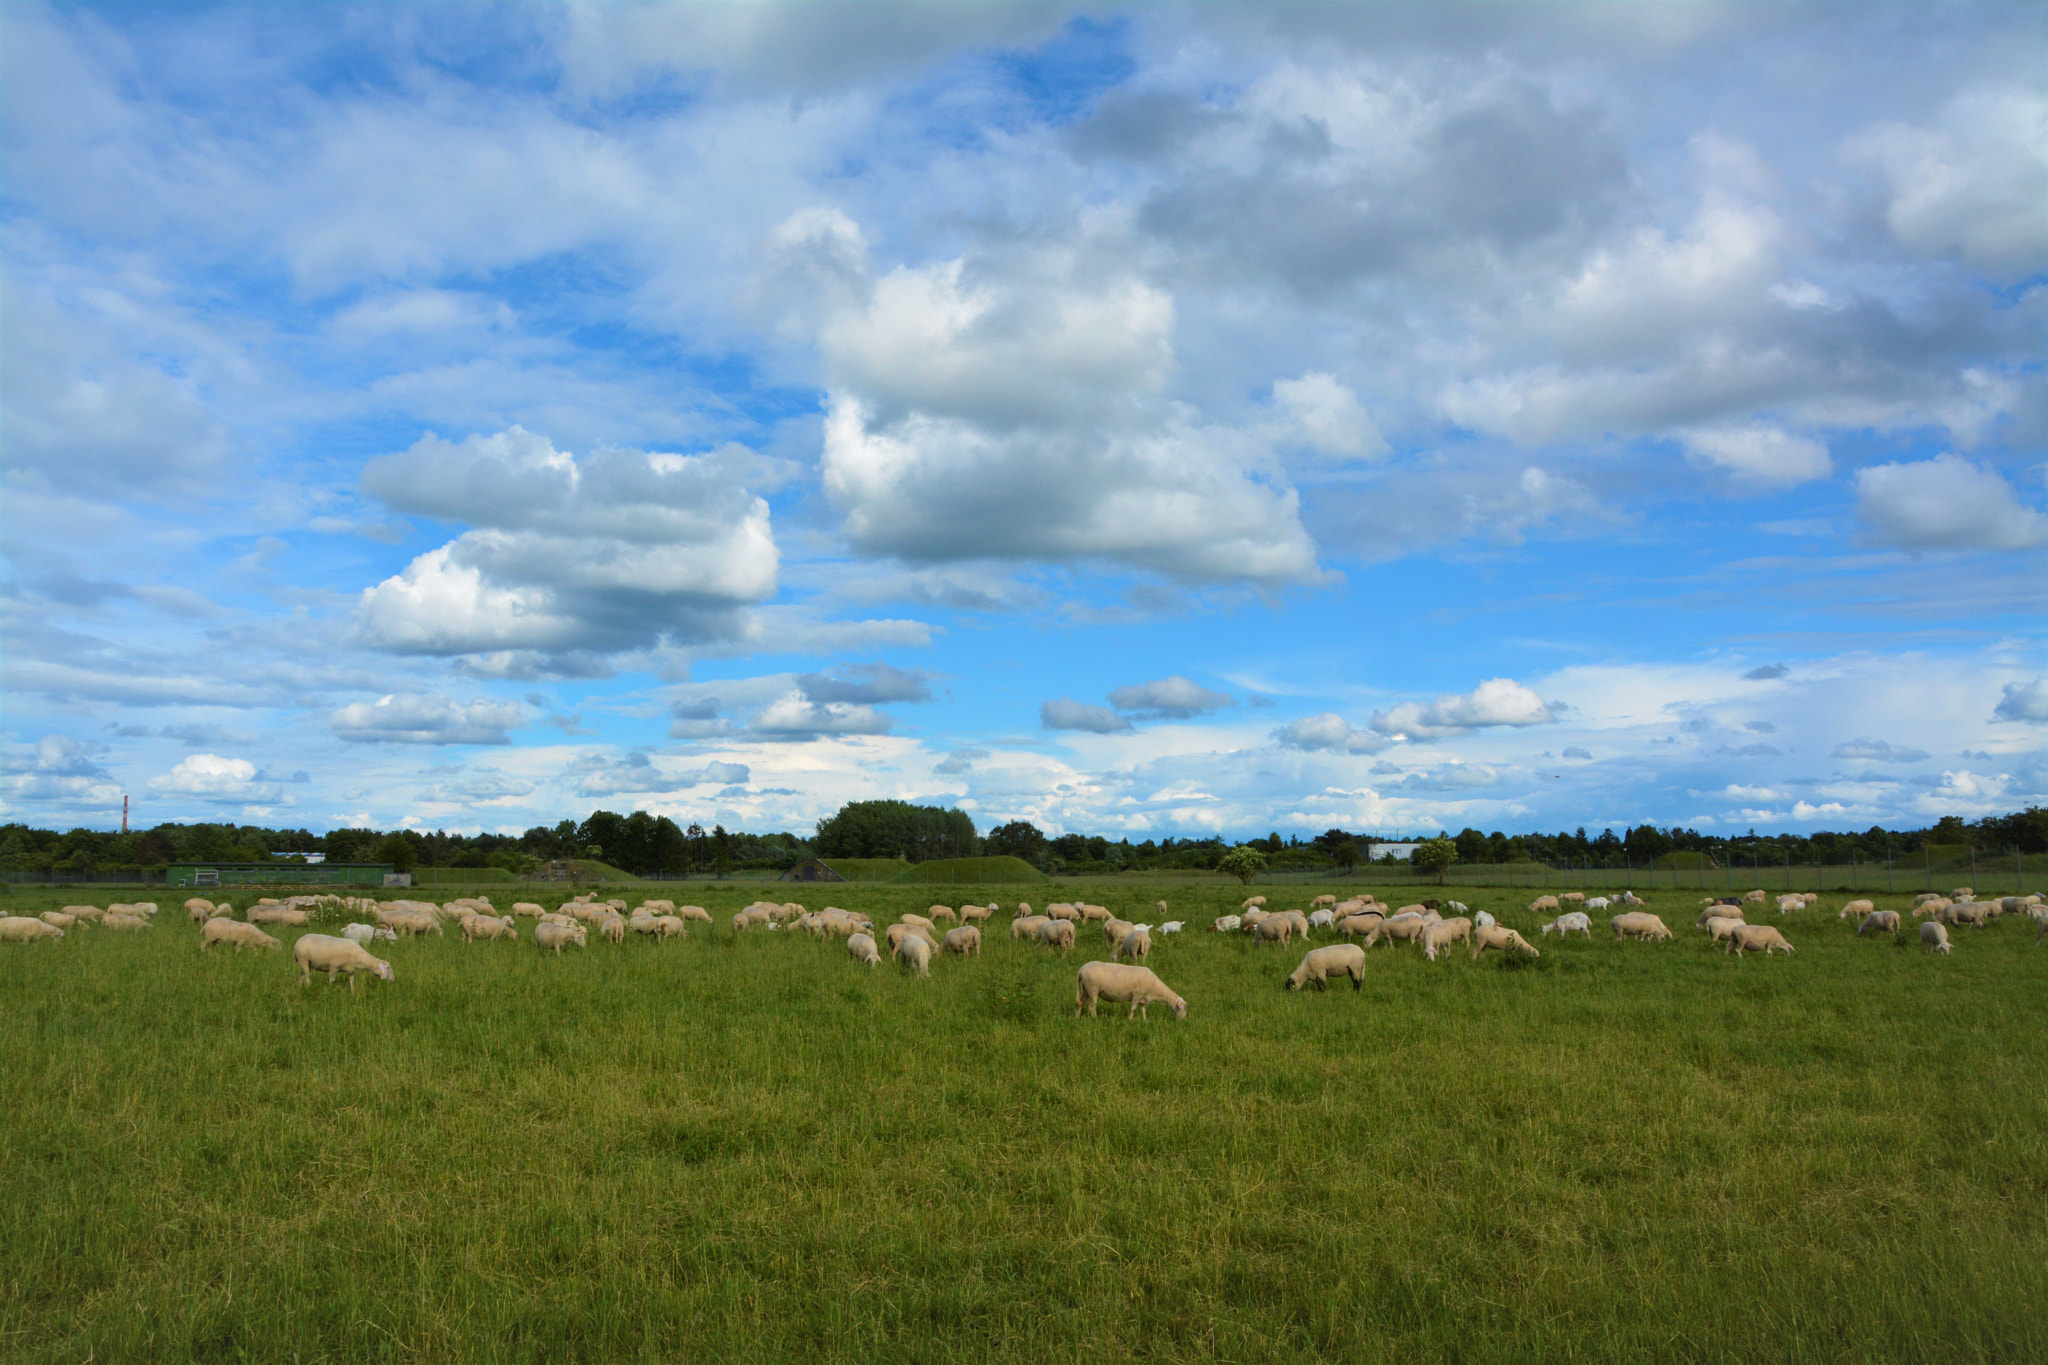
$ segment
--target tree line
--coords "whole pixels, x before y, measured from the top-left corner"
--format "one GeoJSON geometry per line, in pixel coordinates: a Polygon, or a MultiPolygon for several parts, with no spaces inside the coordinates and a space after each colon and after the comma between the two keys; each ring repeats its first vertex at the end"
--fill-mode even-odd
{"type": "MultiPolygon", "coordinates": [[[[668,816],[595,810],[588,817],[510,834],[347,828],[321,832],[223,823],[167,824],[125,833],[76,828],[62,833],[17,823],[0,825],[0,871],[82,873],[160,870],[173,862],[259,863],[314,852],[333,862],[389,863],[401,871],[422,867],[501,868],[522,876],[562,858],[598,861],[636,875],[784,871],[806,858],[892,858],[910,861],[1009,854],[1051,874],[1102,875],[1151,870],[1215,870],[1240,849],[1256,854],[1261,866],[1278,872],[1341,869],[1372,862],[1383,835],[1334,829],[1308,838],[1272,833],[1235,842],[1219,835],[1133,840],[1075,833],[1052,836],[1028,821],[1009,821],[981,835],[966,811],[894,801],[848,802],[806,836],[788,832],[756,834],[679,824],[668,816]]],[[[1949,815],[1922,829],[1724,835],[1649,824],[1613,830],[1510,834],[1467,829],[1436,834],[1462,864],[1531,861],[1558,867],[1644,867],[1669,854],[1696,855],[1708,866],[1841,864],[1906,859],[1933,848],[2048,854],[2048,809],[2032,807],[1971,822],[1949,815]]]]}

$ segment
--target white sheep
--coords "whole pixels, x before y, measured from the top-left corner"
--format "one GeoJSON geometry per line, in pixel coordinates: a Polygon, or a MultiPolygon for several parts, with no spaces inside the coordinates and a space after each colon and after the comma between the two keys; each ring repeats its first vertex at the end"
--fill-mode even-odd
{"type": "Polygon", "coordinates": [[[1176,1019],[1185,1020],[1187,1009],[1186,1001],[1167,987],[1149,968],[1108,962],[1091,962],[1083,965],[1077,974],[1077,996],[1075,1016],[1080,1016],[1084,1006],[1091,1017],[1095,1015],[1098,1000],[1131,1004],[1127,1017],[1135,1017],[1142,1012],[1149,1016],[1149,1003],[1161,1003],[1171,1008],[1176,1019]]]}
{"type": "Polygon", "coordinates": [[[27,942],[46,939],[61,940],[66,936],[63,929],[36,918],[9,916],[0,919],[0,942],[27,942]]]}
{"type": "Polygon", "coordinates": [[[1104,942],[1112,947],[1121,942],[1122,938],[1135,928],[1134,924],[1112,917],[1102,921],[1104,942]]]}
{"type": "Polygon", "coordinates": [[[1891,910],[1879,910],[1867,915],[1859,925],[1856,932],[1859,937],[1867,931],[1876,931],[1896,933],[1901,924],[1899,912],[1891,910]]]}
{"type": "Polygon", "coordinates": [[[965,956],[979,956],[981,952],[981,934],[979,929],[972,925],[962,925],[947,932],[941,941],[940,948],[941,953],[965,956]]]}
{"type": "Polygon", "coordinates": [[[1212,923],[1212,932],[1223,933],[1234,932],[1244,923],[1241,915],[1232,914],[1221,916],[1212,923]]]}
{"type": "Polygon", "coordinates": [[[1259,921],[1253,928],[1255,942],[1275,942],[1284,945],[1293,937],[1295,930],[1293,919],[1285,915],[1273,915],[1259,921]]]}
{"type": "Polygon", "coordinates": [[[97,921],[101,927],[112,930],[125,930],[130,931],[151,929],[153,927],[148,920],[138,916],[115,913],[110,910],[97,921]]]}
{"type": "Polygon", "coordinates": [[[854,933],[847,938],[846,943],[849,954],[857,962],[867,964],[871,969],[880,966],[880,957],[875,940],[866,933],[854,933]]]}
{"type": "Polygon", "coordinates": [[[300,986],[309,985],[312,971],[320,971],[326,973],[330,986],[338,973],[348,973],[351,992],[356,989],[356,972],[369,971],[386,982],[394,980],[395,975],[389,963],[371,956],[362,946],[343,938],[309,933],[298,939],[294,946],[294,957],[300,968],[300,986]]]}
{"type": "Polygon", "coordinates": [[[460,927],[465,943],[471,943],[479,939],[493,939],[503,938],[516,940],[518,936],[513,916],[493,917],[477,914],[471,914],[463,919],[460,927]]]}
{"type": "Polygon", "coordinates": [[[894,954],[899,961],[912,968],[918,977],[928,977],[931,952],[931,942],[919,933],[905,933],[895,945],[894,954]]]}
{"type": "Polygon", "coordinates": [[[1040,926],[1052,922],[1048,917],[1041,915],[1031,915],[1015,918],[1010,927],[1010,935],[1013,940],[1034,939],[1040,926]]]}
{"type": "Polygon", "coordinates": [[[1654,941],[1670,941],[1674,936],[1659,916],[1643,912],[1630,912],[1612,917],[1610,926],[1617,940],[1627,937],[1638,937],[1654,941]]]}
{"type": "Polygon", "coordinates": [[[1332,974],[1349,975],[1355,992],[1362,987],[1366,952],[1356,944],[1339,944],[1314,949],[1307,953],[1285,983],[1287,990],[1298,991],[1311,982],[1321,991],[1327,989],[1327,977],[1332,974]]]}
{"type": "Polygon", "coordinates": [[[559,924],[544,924],[536,926],[533,938],[537,950],[544,951],[551,950],[559,957],[564,946],[573,945],[579,947],[587,947],[587,928],[581,923],[559,924]]]}
{"type": "Polygon", "coordinates": [[[886,929],[886,939],[893,954],[898,948],[905,937],[919,937],[924,939],[928,948],[937,948],[937,938],[930,930],[921,925],[899,921],[886,929]]]}
{"type": "Polygon", "coordinates": [[[202,923],[211,917],[214,906],[210,900],[194,897],[185,902],[185,908],[190,919],[195,923],[202,923]]]}
{"type": "Polygon", "coordinates": [[[1475,960],[1490,948],[1500,948],[1503,952],[1512,949],[1527,953],[1533,957],[1540,957],[1540,952],[1512,928],[1496,925],[1486,925],[1475,928],[1472,938],[1472,956],[1475,960]]]}
{"type": "Polygon", "coordinates": [[[1184,921],[1173,920],[1164,922],[1159,928],[1159,932],[1163,935],[1177,934],[1183,931],[1184,921]]]}
{"type": "Polygon", "coordinates": [[[1422,941],[1425,955],[1429,961],[1436,961],[1439,951],[1446,950],[1450,944],[1457,941],[1469,941],[1472,921],[1464,917],[1455,917],[1426,926],[1422,941]]]}
{"type": "Polygon", "coordinates": [[[1363,947],[1370,949],[1383,939],[1391,943],[1406,941],[1420,943],[1429,925],[1422,916],[1410,914],[1385,918],[1367,934],[1363,947]]]}
{"type": "Polygon", "coordinates": [[[1619,899],[1622,904],[1634,906],[1647,905],[1646,901],[1639,897],[1631,890],[1624,890],[1619,899]]]}
{"type": "Polygon", "coordinates": [[[1134,960],[1148,958],[1150,946],[1149,934],[1145,926],[1137,926],[1121,938],[1112,953],[1112,960],[1130,959],[1134,960]]]}
{"type": "Polygon", "coordinates": [[[1838,914],[1838,920],[1869,914],[1876,908],[1873,901],[1867,900],[1853,900],[1843,905],[1838,914]]]}
{"type": "Polygon", "coordinates": [[[1584,908],[1588,910],[1597,910],[1604,911],[1609,908],[1612,903],[1608,897],[1595,897],[1584,901],[1584,908]]]}
{"type": "Polygon", "coordinates": [[[342,930],[342,936],[365,946],[377,940],[395,941],[397,937],[395,931],[385,926],[366,923],[351,923],[342,930]]]}
{"type": "Polygon", "coordinates": [[[1325,928],[1332,927],[1337,919],[1334,909],[1316,909],[1308,918],[1308,923],[1311,928],[1325,928]]]}
{"type": "Polygon", "coordinates": [[[1761,949],[1767,956],[1772,952],[1793,953],[1793,947],[1774,925],[1737,925],[1730,931],[1724,953],[1732,953],[1739,956],[1751,950],[1761,949]]]}
{"type": "Polygon", "coordinates": [[[1709,936],[1711,942],[1722,942],[1731,938],[1736,929],[1747,927],[1745,921],[1738,917],[1722,916],[1715,916],[1707,919],[1702,927],[1709,936]]]}
{"type": "MultiPolygon", "coordinates": [[[[44,923],[61,930],[71,930],[79,921],[75,916],[67,915],[59,911],[43,912],[37,916],[44,923]]],[[[89,925],[92,921],[86,921],[89,925]]]]}
{"type": "Polygon", "coordinates": [[[624,919],[616,915],[612,915],[603,920],[600,926],[600,932],[606,939],[615,944],[622,944],[626,933],[626,924],[624,919]]]}
{"type": "Polygon", "coordinates": [[[1075,942],[1075,931],[1072,921],[1056,920],[1048,920],[1038,926],[1035,932],[1036,941],[1042,946],[1056,947],[1063,953],[1071,949],[1075,942]]]}
{"type": "Polygon", "coordinates": [[[1493,916],[1484,910],[1480,910],[1471,915],[1476,928],[1490,928],[1495,926],[1497,922],[1493,916]]]}
{"type": "Polygon", "coordinates": [[[1386,917],[1375,912],[1361,912],[1345,916],[1339,920],[1336,927],[1338,934],[1348,937],[1366,936],[1371,934],[1386,917]]]}
{"type": "Polygon", "coordinates": [[[1255,895],[1245,899],[1242,903],[1240,909],[1241,911],[1264,907],[1267,903],[1267,898],[1262,895],[1255,895]]]}
{"type": "Polygon", "coordinates": [[[1920,925],[1919,936],[1922,943],[1929,950],[1948,954],[1951,948],[1947,927],[1936,921],[1927,921],[1920,925]]]}
{"type": "Polygon", "coordinates": [[[1545,895],[1537,898],[1528,905],[1527,912],[1533,914],[1549,911],[1554,912],[1560,909],[1560,902],[1556,896],[1545,895]]]}
{"type": "Polygon", "coordinates": [[[1337,897],[1333,894],[1322,894],[1312,899],[1311,909],[1333,907],[1337,904],[1337,897]]]}
{"type": "Polygon", "coordinates": [[[748,930],[753,922],[745,912],[741,911],[734,914],[732,918],[732,927],[736,933],[748,930]]]}
{"type": "Polygon", "coordinates": [[[239,951],[244,948],[281,948],[281,941],[267,934],[254,924],[225,919],[208,919],[202,929],[201,951],[217,943],[231,944],[239,951]]]}

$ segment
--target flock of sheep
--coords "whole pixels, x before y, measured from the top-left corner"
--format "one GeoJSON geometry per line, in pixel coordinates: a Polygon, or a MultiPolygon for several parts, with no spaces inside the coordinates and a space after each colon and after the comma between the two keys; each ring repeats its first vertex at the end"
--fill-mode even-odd
{"type": "MultiPolygon", "coordinates": [[[[357,916],[337,935],[303,933],[291,946],[302,986],[322,972],[330,983],[345,973],[353,991],[359,971],[392,982],[393,965],[369,952],[370,944],[457,928],[466,943],[517,939],[519,918],[533,919],[532,942],[544,953],[587,947],[591,929],[616,945],[632,934],[660,941],[688,935],[690,923],[713,924],[704,907],[647,899],[637,908],[585,894],[549,909],[524,901],[500,915],[486,896],[434,902],[312,895],[258,899],[238,921],[233,904],[194,897],[183,908],[200,930],[199,947],[283,948],[263,927],[303,927],[332,914],[357,916]]],[[[1355,991],[1363,985],[1366,952],[1379,944],[1415,943],[1430,962],[1462,942],[1475,960],[1489,950],[1541,956],[1519,932],[1455,901],[1426,900],[1395,909],[1365,894],[1346,900],[1318,895],[1307,910],[1268,910],[1265,896],[1253,896],[1211,924],[1212,933],[1240,933],[1283,946],[1325,930],[1350,941],[1311,948],[1283,983],[1290,991],[1348,976],[1355,991]]],[[[1184,1020],[1188,1005],[1147,966],[1154,932],[1163,937],[1183,932],[1183,920],[1152,925],[1124,921],[1099,904],[1060,902],[1036,913],[1027,902],[1014,908],[1009,937],[1063,953],[1075,948],[1079,934],[1099,927],[1111,958],[1084,964],[1077,973],[1075,1014],[1094,1014],[1099,1000],[1128,1004],[1131,1017],[1159,1003],[1184,1020]]],[[[936,956],[980,956],[983,926],[1001,911],[999,905],[930,906],[924,914],[903,913],[877,937],[871,916],[833,907],[810,913],[800,904],[757,901],[731,916],[733,932],[788,931],[843,939],[853,961],[877,968],[885,941],[891,957],[922,978],[936,956]]],[[[1538,897],[1527,908],[1531,916],[1551,915],[1538,934],[1592,933],[1591,911],[1615,910],[1607,922],[1615,939],[1672,940],[1673,931],[1631,891],[1612,899],[1573,892],[1538,897]]],[[[1950,926],[1983,927],[2003,914],[2027,914],[2037,922],[2036,943],[2048,936],[2048,909],[2040,894],[1979,901],[1965,886],[1946,896],[1924,893],[1911,911],[1926,949],[1947,954],[1950,926]]],[[[72,905],[34,917],[0,917],[0,943],[60,938],[82,924],[114,931],[149,930],[159,907],[147,902],[106,906],[72,905]]],[[[1706,898],[1695,926],[1730,954],[1794,952],[1777,925],[1747,923],[1745,908],[1771,900],[1761,889],[1738,897],[1706,898]]],[[[1837,919],[1858,918],[1857,934],[1899,932],[1901,914],[1855,899],[1842,906],[1837,919]]],[[[1777,897],[1779,915],[1810,909],[1819,896],[1802,892],[1777,897]]]]}

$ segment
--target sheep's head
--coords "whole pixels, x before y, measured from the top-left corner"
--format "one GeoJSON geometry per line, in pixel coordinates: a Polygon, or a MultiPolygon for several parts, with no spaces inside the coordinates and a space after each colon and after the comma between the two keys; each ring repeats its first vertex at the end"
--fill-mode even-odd
{"type": "Polygon", "coordinates": [[[375,974],[381,979],[388,982],[395,979],[394,969],[389,962],[379,961],[375,967],[375,974]]]}
{"type": "Polygon", "coordinates": [[[1174,1015],[1177,1020],[1185,1020],[1187,1013],[1187,1005],[1184,999],[1176,997],[1171,1004],[1174,1015]]]}

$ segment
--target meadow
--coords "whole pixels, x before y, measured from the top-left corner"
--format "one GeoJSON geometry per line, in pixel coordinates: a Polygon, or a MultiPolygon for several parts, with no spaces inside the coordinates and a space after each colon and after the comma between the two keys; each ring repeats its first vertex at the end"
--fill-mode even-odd
{"type": "MultiPolygon", "coordinates": [[[[465,946],[457,935],[377,945],[397,979],[300,988],[288,954],[203,953],[170,893],[153,931],[1,947],[0,1360],[730,1360],[2033,1361],[2048,1359],[2048,955],[2021,917],[1958,931],[1952,957],[1854,934],[1830,894],[1815,911],[1779,917],[1796,956],[1730,959],[1694,932],[1697,894],[1652,894],[1678,941],[1647,944],[1537,938],[1526,889],[1455,892],[1538,941],[1542,958],[1426,961],[1411,947],[1371,952],[1363,990],[1283,991],[1300,951],[1202,932],[1241,889],[1105,886],[953,889],[939,900],[1001,901],[981,959],[936,961],[929,981],[854,966],[839,942],[728,927],[758,888],[696,889],[718,923],[685,939],[537,955],[526,923],[519,942],[465,946]],[[1066,959],[1008,940],[1008,908],[1052,890],[1155,923],[1158,894],[1189,931],[1156,941],[1151,966],[1190,1002],[1188,1019],[1071,1018],[1075,967],[1108,954],[1095,930],[1066,959]]],[[[804,886],[782,894],[892,917],[934,899],[920,887],[804,886]]],[[[31,914],[73,897],[16,890],[0,910],[31,914]]],[[[1320,887],[1265,889],[1276,906],[1305,903],[1320,887]]]]}

